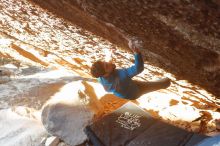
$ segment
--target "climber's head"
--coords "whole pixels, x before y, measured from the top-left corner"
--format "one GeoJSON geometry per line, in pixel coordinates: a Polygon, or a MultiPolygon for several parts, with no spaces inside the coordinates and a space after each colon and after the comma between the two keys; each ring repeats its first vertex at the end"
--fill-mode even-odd
{"type": "Polygon", "coordinates": [[[108,62],[100,61],[101,60],[97,61],[92,64],[91,71],[92,76],[96,78],[101,77],[106,77],[110,75],[115,69],[116,68],[115,64],[111,63],[113,62],[108,62]]]}

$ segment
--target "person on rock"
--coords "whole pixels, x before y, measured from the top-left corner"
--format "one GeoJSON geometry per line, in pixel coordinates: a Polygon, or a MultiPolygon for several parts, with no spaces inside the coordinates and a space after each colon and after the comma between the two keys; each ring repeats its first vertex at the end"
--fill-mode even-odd
{"type": "Polygon", "coordinates": [[[115,64],[111,62],[107,62],[100,60],[97,61],[92,64],[91,69],[90,71],[93,77],[97,78],[99,83],[101,83],[105,90],[112,93],[118,97],[125,99],[132,100],[134,100],[138,98],[143,94],[157,90],[166,88],[170,86],[170,79],[168,78],[164,78],[156,81],[150,82],[144,82],[133,80],[132,79],[132,78],[140,73],[144,70],[144,64],[143,60],[142,55],[139,49],[133,45],[129,45],[129,47],[133,50],[135,60],[134,65],[130,66],[132,67],[126,68],[116,69],[116,65],[115,64]]]}

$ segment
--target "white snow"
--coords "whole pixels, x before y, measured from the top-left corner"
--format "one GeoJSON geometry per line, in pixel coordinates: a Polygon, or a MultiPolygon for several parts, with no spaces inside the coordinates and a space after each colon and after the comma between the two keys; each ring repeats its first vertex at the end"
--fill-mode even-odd
{"type": "MultiPolygon", "coordinates": [[[[0,110],[0,134],[1,132],[0,139],[0,145],[3,146],[24,146],[39,145],[40,142],[42,137],[46,135],[47,133],[45,129],[39,120],[34,118],[26,117],[28,112],[31,109],[29,109],[25,107],[19,107],[17,111],[15,107],[13,110],[12,108],[8,109],[0,110]],[[26,113],[25,115],[25,111],[27,111],[26,113]]],[[[34,114],[38,114],[39,115],[38,111],[36,111],[31,114],[32,117],[35,117],[34,114]]]]}

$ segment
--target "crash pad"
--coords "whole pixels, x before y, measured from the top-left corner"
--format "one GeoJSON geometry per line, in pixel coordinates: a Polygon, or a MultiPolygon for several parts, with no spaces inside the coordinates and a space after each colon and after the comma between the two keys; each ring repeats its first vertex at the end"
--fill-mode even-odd
{"type": "Polygon", "coordinates": [[[154,118],[147,112],[142,109],[132,102],[128,102],[122,106],[118,109],[89,125],[84,130],[88,137],[90,139],[94,146],[192,146],[199,142],[207,137],[203,135],[199,135],[174,126],[154,118]]]}

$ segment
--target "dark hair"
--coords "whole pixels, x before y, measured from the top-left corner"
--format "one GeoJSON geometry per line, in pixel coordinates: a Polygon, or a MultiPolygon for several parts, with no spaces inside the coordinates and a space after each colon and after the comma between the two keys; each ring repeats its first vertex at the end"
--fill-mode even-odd
{"type": "Polygon", "coordinates": [[[97,78],[103,76],[105,73],[105,69],[104,69],[102,61],[99,60],[93,63],[90,71],[93,77],[97,78]]]}

